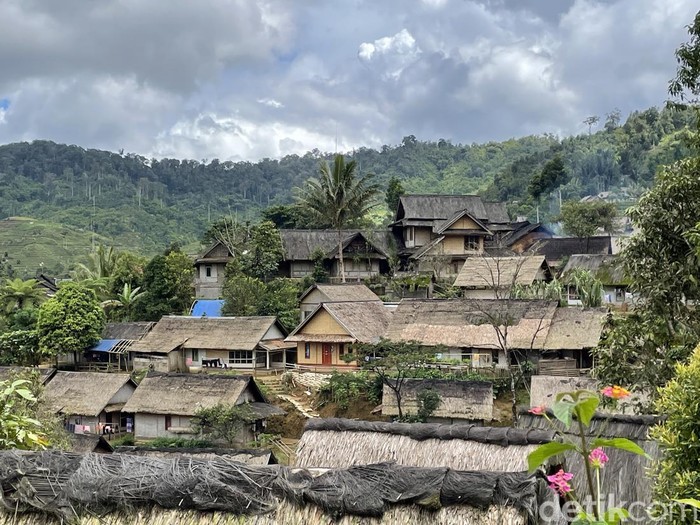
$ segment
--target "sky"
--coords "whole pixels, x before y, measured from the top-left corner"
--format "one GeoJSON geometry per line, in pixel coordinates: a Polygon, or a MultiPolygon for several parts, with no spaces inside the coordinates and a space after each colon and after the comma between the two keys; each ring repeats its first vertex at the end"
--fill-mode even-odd
{"type": "Polygon", "coordinates": [[[531,134],[552,133],[561,136],[587,132],[583,119],[620,110],[624,119],[631,111],[662,105],[676,66],[674,50],[688,39],[687,28],[698,9],[697,0],[201,0],[0,0],[0,143],[46,139],[85,147],[130,152],[150,157],[257,161],[317,149],[330,152],[399,144],[404,136],[414,135],[421,140],[445,139],[455,143],[499,141],[531,134]]]}

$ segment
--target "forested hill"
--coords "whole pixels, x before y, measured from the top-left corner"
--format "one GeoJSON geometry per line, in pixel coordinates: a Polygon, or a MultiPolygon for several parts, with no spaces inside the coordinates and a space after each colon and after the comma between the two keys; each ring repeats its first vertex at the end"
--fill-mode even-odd
{"type": "MultiPolygon", "coordinates": [[[[328,156],[315,150],[303,156],[291,155],[278,160],[265,159],[255,163],[162,159],[149,159],[136,155],[91,150],[44,141],[0,145],[0,217],[27,216],[81,228],[114,239],[115,245],[145,253],[153,253],[171,242],[189,243],[200,237],[208,222],[228,213],[237,214],[239,218],[254,218],[263,207],[292,202],[292,189],[317,173],[319,162],[328,156]]],[[[563,189],[564,197],[578,198],[584,195],[620,187],[648,186],[658,165],[670,162],[685,155],[680,135],[691,117],[687,114],[653,109],[632,114],[623,125],[615,114],[595,125],[591,133],[559,140],[552,136],[533,136],[496,143],[461,145],[447,141],[423,142],[410,135],[397,146],[385,146],[379,151],[363,147],[353,153],[362,172],[374,172],[384,188],[392,175],[398,177],[408,193],[483,193],[490,198],[518,202],[517,212],[528,211],[527,185],[533,174],[538,173],[546,161],[560,153],[572,178],[563,189]]]]}

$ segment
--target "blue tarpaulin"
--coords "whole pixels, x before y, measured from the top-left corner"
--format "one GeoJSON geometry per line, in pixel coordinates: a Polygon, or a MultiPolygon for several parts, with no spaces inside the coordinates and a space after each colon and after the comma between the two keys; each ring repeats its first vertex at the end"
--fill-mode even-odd
{"type": "Polygon", "coordinates": [[[192,306],[190,315],[194,317],[200,317],[204,316],[209,317],[221,317],[221,311],[224,304],[224,300],[213,300],[199,299],[194,302],[192,306]]]}
{"type": "Polygon", "coordinates": [[[118,339],[101,339],[95,346],[90,349],[91,351],[100,352],[109,352],[122,340],[118,339]]]}

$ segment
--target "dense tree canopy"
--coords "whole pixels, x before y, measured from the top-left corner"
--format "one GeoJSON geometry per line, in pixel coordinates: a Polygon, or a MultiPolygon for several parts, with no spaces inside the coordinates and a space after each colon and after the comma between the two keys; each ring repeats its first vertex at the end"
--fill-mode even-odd
{"type": "Polygon", "coordinates": [[[561,210],[561,214],[559,218],[562,224],[563,231],[567,234],[577,237],[589,237],[594,235],[601,229],[606,232],[610,233],[614,231],[617,214],[616,208],[614,204],[601,201],[585,202],[580,202],[568,201],[563,204],[561,210]]]}
{"type": "Polygon", "coordinates": [[[77,283],[70,282],[63,285],[58,291],[55,296],[41,305],[37,322],[37,329],[39,337],[39,348],[47,355],[56,355],[60,353],[82,352],[96,343],[99,339],[105,323],[104,313],[93,291],[77,283]]]}
{"type": "Polygon", "coordinates": [[[171,314],[180,315],[189,311],[194,297],[193,282],[194,272],[191,259],[178,249],[170,250],[167,254],[156,256],[145,266],[143,280],[143,289],[144,295],[137,300],[134,305],[134,317],[141,320],[158,321],[162,316],[171,314]]]}

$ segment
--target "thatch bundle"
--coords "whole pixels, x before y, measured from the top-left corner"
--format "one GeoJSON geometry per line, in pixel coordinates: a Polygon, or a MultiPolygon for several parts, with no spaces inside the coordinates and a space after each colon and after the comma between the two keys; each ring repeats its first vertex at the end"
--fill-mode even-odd
{"type": "Polygon", "coordinates": [[[466,524],[475,523],[524,525],[535,522],[542,481],[521,473],[465,472],[442,468],[420,468],[381,464],[318,472],[276,466],[251,466],[216,460],[203,461],[190,458],[155,458],[147,456],[76,454],[55,451],[35,452],[4,451],[0,453],[0,482],[5,513],[0,513],[0,523],[43,524],[60,521],[76,523],[116,523],[183,524],[206,523],[235,524],[367,523],[466,524]]]}
{"type": "Polygon", "coordinates": [[[539,445],[554,440],[554,433],[542,430],[527,430],[502,427],[485,427],[474,425],[413,424],[358,421],[328,418],[308,420],[297,450],[297,465],[303,467],[346,468],[355,465],[391,461],[404,465],[427,467],[439,466],[463,470],[485,470],[507,472],[517,472],[527,470],[527,455],[539,445]]]}

